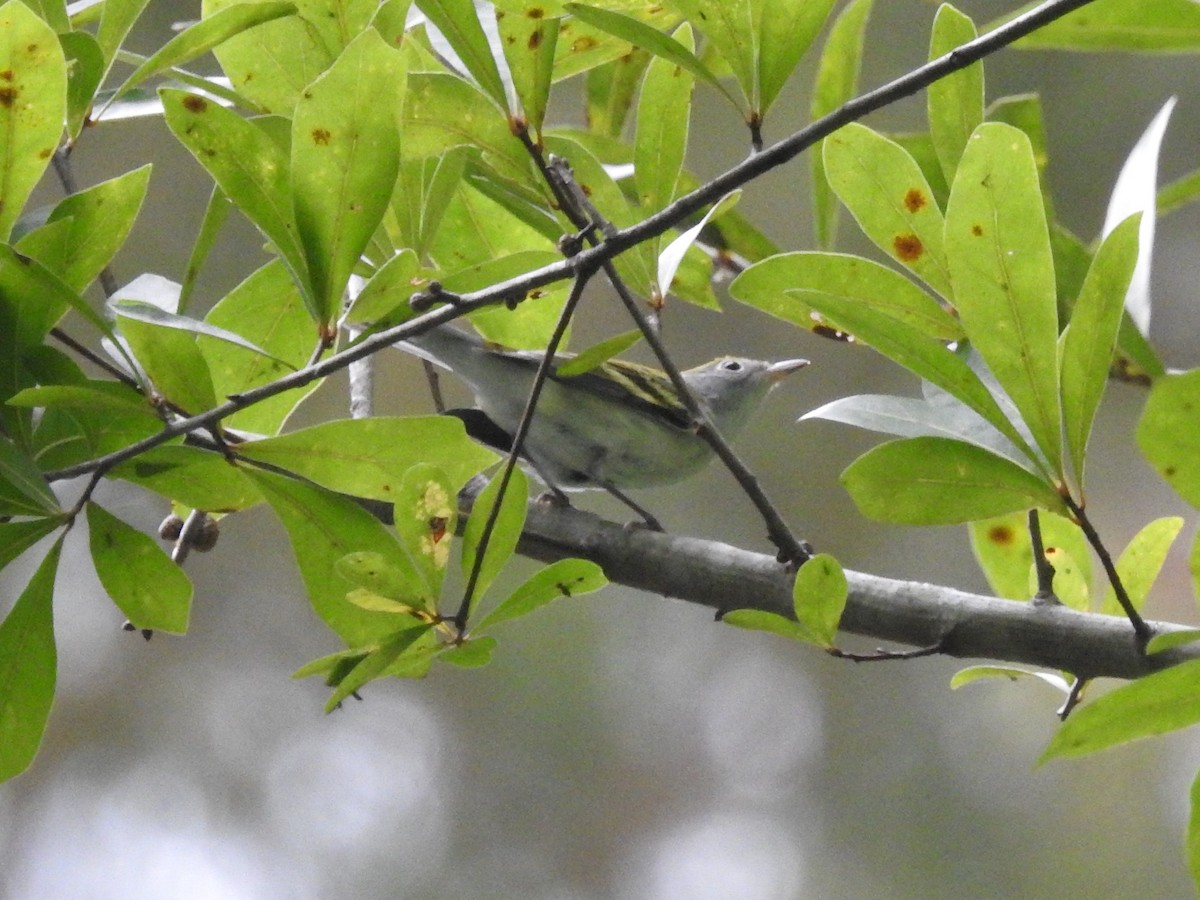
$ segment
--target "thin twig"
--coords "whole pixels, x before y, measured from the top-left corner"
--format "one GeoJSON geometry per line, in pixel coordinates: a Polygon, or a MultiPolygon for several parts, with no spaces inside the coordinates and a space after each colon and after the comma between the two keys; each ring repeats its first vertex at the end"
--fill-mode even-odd
{"type": "Polygon", "coordinates": [[[890,661],[906,660],[926,657],[943,653],[945,648],[944,643],[940,641],[932,645],[906,650],[891,650],[884,648],[878,648],[874,651],[869,653],[856,653],[842,650],[836,647],[827,648],[825,652],[836,658],[848,660],[856,663],[890,661]]]}
{"type": "Polygon", "coordinates": [[[1028,511],[1028,528],[1030,536],[1034,567],[1037,583],[1036,592],[1031,602],[1038,604],[1052,604],[1061,602],[1054,592],[1053,585],[1055,570],[1046,555],[1041,532],[1039,511],[1035,508],[1028,511]]]}
{"type": "Polygon", "coordinates": [[[1117,571],[1111,556],[1083,508],[1068,495],[1064,494],[1063,499],[1092,547],[1100,559],[1108,580],[1114,591],[1116,599],[1132,625],[1140,648],[1144,650],[1146,644],[1152,636],[1152,630],[1138,612],[1129,596],[1117,571]]]}
{"type": "Polygon", "coordinates": [[[1056,712],[1056,715],[1064,722],[1073,710],[1082,700],[1083,696],[1083,692],[1090,679],[1085,676],[1076,676],[1070,688],[1066,699],[1056,712]]]}
{"type": "Polygon", "coordinates": [[[513,436],[510,452],[498,477],[501,479],[497,493],[483,528],[462,600],[453,620],[459,635],[465,631],[471,607],[485,555],[496,524],[503,500],[532,422],[538,401],[558,350],[589,278],[585,272],[573,284],[537,370],[520,420],[513,436]]]}

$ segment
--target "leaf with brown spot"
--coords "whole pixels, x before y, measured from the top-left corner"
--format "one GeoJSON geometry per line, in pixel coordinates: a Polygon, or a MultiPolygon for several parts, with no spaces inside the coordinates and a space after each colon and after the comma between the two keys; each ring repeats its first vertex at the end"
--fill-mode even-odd
{"type": "Polygon", "coordinates": [[[63,52],[53,30],[23,3],[9,2],[0,7],[0,70],[5,73],[5,85],[0,88],[0,146],[0,240],[7,240],[30,195],[43,173],[63,134],[66,113],[67,67],[63,52]]]}
{"type": "Polygon", "coordinates": [[[849,124],[824,140],[824,164],[830,186],[852,214],[864,232],[879,248],[914,272],[943,297],[951,297],[950,277],[943,242],[943,219],[941,211],[932,200],[933,192],[915,159],[899,144],[859,124],[849,124]]]}

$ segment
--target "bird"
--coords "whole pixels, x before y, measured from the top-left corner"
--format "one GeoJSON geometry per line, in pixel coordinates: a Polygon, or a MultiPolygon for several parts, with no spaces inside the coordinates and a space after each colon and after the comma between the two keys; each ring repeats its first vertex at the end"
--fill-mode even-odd
{"type": "MultiPolygon", "coordinates": [[[[567,503],[564,490],[603,489],[634,510],[651,530],[663,530],[657,519],[628,496],[626,490],[678,483],[705,467],[715,455],[665,373],[648,366],[612,359],[579,374],[563,374],[558,370],[575,356],[563,353],[555,356],[522,448],[522,456],[558,502],[567,503]]],[[[443,324],[398,343],[397,347],[446,369],[462,380],[474,396],[477,408],[446,410],[462,420],[470,436],[506,453],[510,450],[543,354],[539,352],[507,350],[454,326],[443,324]]],[[[774,386],[789,374],[810,364],[806,359],[787,359],[775,363],[725,355],[681,374],[724,438],[733,439],[745,426],[774,386]]]]}

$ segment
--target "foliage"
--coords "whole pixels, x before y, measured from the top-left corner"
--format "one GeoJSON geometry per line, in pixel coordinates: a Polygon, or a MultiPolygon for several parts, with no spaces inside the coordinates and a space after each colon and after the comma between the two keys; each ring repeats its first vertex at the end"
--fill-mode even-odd
{"type": "MultiPolygon", "coordinates": [[[[461,579],[448,579],[461,487],[496,460],[452,417],[352,418],[293,428],[289,420],[329,374],[423,328],[465,314],[487,339],[515,348],[544,348],[569,308],[566,282],[605,269],[661,317],[670,298],[714,309],[713,271],[734,268],[730,296],[798,328],[868,346],[921,379],[922,396],[847,396],[809,413],[893,436],[847,467],[841,480],[863,514],[897,524],[969,524],[978,559],[998,595],[1024,601],[1040,591],[1049,560],[1054,597],[1078,609],[1128,617],[1140,641],[1159,651],[1140,613],[1181,521],[1150,522],[1114,564],[1084,511],[1087,444],[1111,372],[1151,384],[1136,440],[1151,465],[1192,505],[1200,504],[1196,371],[1167,374],[1145,335],[1150,307],[1145,291],[1156,207],[1154,168],[1170,108],[1148,130],[1115,190],[1105,233],[1084,240],[1057,220],[1044,176],[1049,147],[1037,97],[987,97],[982,60],[928,81],[926,119],[915,134],[880,134],[844,110],[855,93],[872,0],[701,2],[591,4],[500,0],[480,14],[469,0],[311,0],[306,3],[205,0],[202,17],[147,58],[122,48],[145,2],[8,2],[0,7],[0,478],[0,561],[5,565],[56,537],[0,627],[0,776],[18,775],[33,760],[50,708],[56,672],[51,600],[64,534],[84,514],[97,576],[133,628],[185,632],[193,589],[180,564],[194,536],[185,529],[171,554],[90,499],[99,480],[116,477],[160,495],[183,517],[207,522],[265,502],[286,529],[313,609],[346,646],[296,672],[327,679],[330,709],[377,677],[423,677],[435,662],[483,666],[497,648],[494,627],[606,583],[594,562],[562,559],[497,600],[489,593],[521,537],[528,491],[520,468],[494,475],[461,528],[461,579]],[[149,164],[68,195],[48,211],[28,206],[56,153],[88,151],[85,126],[132,113],[146,83],[158,80],[154,114],[193,157],[213,189],[182,284],[148,272],[118,288],[106,276],[152,187],[149,164]],[[811,149],[816,249],[778,249],[737,209],[739,187],[764,171],[754,159],[707,186],[688,170],[692,96],[715,89],[745,123],[751,148],[762,151],[773,105],[828,21],[811,108],[823,126],[788,152],[811,149]],[[273,258],[202,314],[189,306],[191,289],[230,208],[257,227],[273,258]],[[599,245],[586,272],[560,261],[559,238],[582,228],[584,237],[643,229],[616,254],[599,245]],[[589,125],[565,129],[546,120],[555,87],[582,77],[589,125]],[[878,251],[876,260],[835,251],[840,203],[878,251]],[[595,220],[581,222],[552,176],[555,156],[566,160],[595,220]],[[78,502],[63,504],[50,485],[89,474],[78,502]],[[211,50],[226,78],[204,77],[185,69],[211,50]],[[1107,589],[1093,584],[1093,553],[1106,565],[1107,589]],[[105,371],[105,378],[83,373],[78,353],[105,371]],[[103,307],[89,296],[105,280],[103,307]]],[[[1182,51],[1200,46],[1200,18],[1188,0],[1098,1],[1027,35],[1023,46],[1072,50],[1182,51]]],[[[1053,741],[1046,756],[1075,755],[1196,722],[1193,662],[1140,680],[1081,708],[1053,741]]],[[[791,618],[752,608],[727,612],[725,622],[799,640],[832,652],[848,594],[846,575],[833,557],[816,555],[797,570],[791,618]]],[[[943,5],[930,36],[933,61],[990,31],[943,5]]],[[[651,333],[640,328],[596,345],[573,365],[583,372],[651,333]]],[[[964,671],[954,684],[1025,671],[997,665],[964,671]]],[[[1194,177],[1170,190],[1172,209],[1200,192],[1194,177]]],[[[1077,694],[1057,673],[1030,673],[1077,694]]]]}

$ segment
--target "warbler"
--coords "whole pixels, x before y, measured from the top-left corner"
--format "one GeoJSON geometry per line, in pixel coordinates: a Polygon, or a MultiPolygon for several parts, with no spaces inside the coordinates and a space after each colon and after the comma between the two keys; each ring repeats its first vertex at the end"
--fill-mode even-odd
{"type": "MultiPolygon", "coordinates": [[[[613,359],[581,374],[561,375],[557,369],[574,356],[560,353],[552,364],[522,449],[527,462],[559,500],[565,501],[564,490],[598,488],[606,490],[641,515],[649,527],[662,530],[655,518],[625,494],[625,490],[680,482],[705,466],[715,455],[709,444],[697,434],[694,422],[665,373],[646,366],[613,359]]],[[[512,438],[519,424],[542,356],[539,352],[503,350],[457,328],[444,324],[396,346],[454,372],[471,390],[479,409],[446,411],[462,419],[472,437],[505,451],[511,450],[512,438]]],[[[785,376],[809,364],[807,359],[791,359],[772,363],[736,357],[722,357],[681,374],[724,438],[731,439],[742,430],[771,389],[785,376]]]]}

